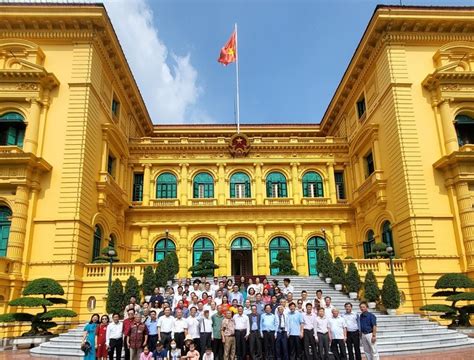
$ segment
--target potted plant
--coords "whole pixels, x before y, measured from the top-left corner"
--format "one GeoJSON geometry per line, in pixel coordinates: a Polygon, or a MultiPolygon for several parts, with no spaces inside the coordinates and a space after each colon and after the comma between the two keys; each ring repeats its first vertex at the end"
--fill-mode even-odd
{"type": "Polygon", "coordinates": [[[322,258],[324,254],[324,250],[318,250],[317,253],[317,259],[316,268],[317,272],[321,279],[324,279],[324,275],[322,271],[322,258]]]}
{"type": "Polygon", "coordinates": [[[337,257],[334,262],[333,275],[332,281],[335,285],[335,290],[340,291],[342,290],[343,285],[345,282],[345,272],[343,263],[340,257],[337,257]]]}
{"type": "Polygon", "coordinates": [[[387,311],[388,315],[396,315],[396,309],[398,309],[400,305],[400,295],[398,287],[395,278],[392,274],[388,274],[384,280],[384,281],[381,293],[382,304],[383,304],[387,311]]]}
{"type": "Polygon", "coordinates": [[[325,251],[322,259],[323,265],[322,271],[323,271],[325,278],[325,282],[329,284],[332,282],[332,278],[333,268],[334,266],[331,254],[327,251],[325,251]]]}
{"type": "Polygon", "coordinates": [[[375,309],[376,306],[376,302],[379,298],[380,292],[375,275],[372,270],[368,270],[366,274],[365,280],[364,283],[364,294],[366,301],[367,299],[369,309],[375,309]]]}
{"type": "Polygon", "coordinates": [[[278,269],[278,275],[298,275],[298,272],[295,270],[291,261],[291,256],[289,252],[285,250],[281,250],[278,254],[276,260],[271,264],[271,268],[275,268],[278,269]]]}
{"type": "Polygon", "coordinates": [[[345,279],[345,284],[346,288],[349,293],[349,295],[350,299],[355,300],[358,298],[358,293],[360,289],[361,282],[359,273],[355,264],[356,263],[350,263],[348,266],[347,273],[345,279]]]}

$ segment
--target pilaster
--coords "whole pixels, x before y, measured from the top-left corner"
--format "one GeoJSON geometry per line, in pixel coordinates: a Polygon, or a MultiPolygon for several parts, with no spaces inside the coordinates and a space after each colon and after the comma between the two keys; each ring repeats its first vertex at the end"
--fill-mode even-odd
{"type": "Polygon", "coordinates": [[[142,205],[145,206],[149,206],[150,194],[150,190],[151,170],[151,164],[145,164],[144,167],[144,172],[143,193],[143,198],[142,205]]]}
{"type": "Polygon", "coordinates": [[[255,173],[255,192],[256,204],[259,205],[263,205],[263,200],[264,198],[263,193],[262,172],[262,163],[254,163],[255,173]]]}
{"type": "Polygon", "coordinates": [[[456,131],[453,122],[453,115],[448,100],[443,100],[438,106],[439,111],[442,125],[446,154],[450,154],[458,149],[458,143],[456,131]]]}
{"type": "Polygon", "coordinates": [[[36,155],[37,154],[38,142],[39,130],[41,110],[42,106],[40,100],[41,99],[31,98],[30,101],[30,113],[28,117],[28,125],[25,132],[24,147],[23,147],[25,152],[30,152],[36,155]]]}
{"type": "Polygon", "coordinates": [[[269,272],[268,261],[269,261],[268,252],[265,245],[265,228],[264,224],[257,224],[257,230],[256,228],[257,238],[257,265],[256,269],[258,274],[265,274],[269,272]]]}
{"type": "Polygon", "coordinates": [[[291,163],[291,170],[292,186],[293,198],[294,204],[299,205],[301,202],[301,194],[300,183],[298,177],[298,169],[299,163],[291,163]]]}
{"type": "Polygon", "coordinates": [[[152,253],[153,252],[149,251],[150,247],[149,242],[149,227],[144,225],[141,229],[141,233],[140,234],[141,238],[140,247],[140,258],[146,259],[148,261],[152,261],[154,260],[150,258],[152,253]]]}
{"type": "Polygon", "coordinates": [[[230,246],[227,245],[227,230],[226,225],[220,224],[218,226],[218,242],[217,246],[218,250],[218,254],[219,274],[222,275],[227,275],[231,272],[228,269],[230,246]]]}
{"type": "Polygon", "coordinates": [[[9,239],[7,253],[7,257],[15,262],[14,267],[12,272],[18,274],[21,270],[20,262],[22,261],[25,242],[26,227],[27,223],[29,199],[29,188],[25,185],[18,185],[16,191],[15,198],[15,202],[13,206],[9,239]]]}
{"type": "Polygon", "coordinates": [[[181,169],[180,180],[179,178],[180,184],[180,191],[179,191],[181,198],[181,205],[187,205],[188,197],[188,170],[189,164],[185,163],[181,163],[180,165],[181,169]]]}
{"type": "Polygon", "coordinates": [[[217,201],[218,205],[225,205],[226,201],[226,185],[225,172],[225,168],[226,164],[224,163],[219,163],[217,164],[216,164],[218,169],[218,173],[217,194],[217,201]]]}
{"type": "Polygon", "coordinates": [[[332,204],[337,204],[336,188],[334,172],[334,164],[333,162],[329,162],[325,165],[327,165],[327,169],[329,184],[329,189],[326,190],[328,191],[330,198],[330,200],[332,204]]]}
{"type": "Polygon", "coordinates": [[[295,224],[294,229],[295,234],[296,256],[296,268],[300,275],[307,274],[307,270],[305,256],[305,247],[303,241],[303,228],[301,224],[295,224]]]}
{"type": "Polygon", "coordinates": [[[177,253],[179,261],[179,277],[187,277],[188,269],[192,264],[190,260],[193,258],[188,256],[188,229],[186,225],[181,225],[179,230],[179,234],[178,253],[177,253]]]}
{"type": "Polygon", "coordinates": [[[332,229],[333,233],[334,256],[334,258],[343,256],[342,247],[341,236],[340,229],[340,225],[336,224],[334,224],[332,229]]]}

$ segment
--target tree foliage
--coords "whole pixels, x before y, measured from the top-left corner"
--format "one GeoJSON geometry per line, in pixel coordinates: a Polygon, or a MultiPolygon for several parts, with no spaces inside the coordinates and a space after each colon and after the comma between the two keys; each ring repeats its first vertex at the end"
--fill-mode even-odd
{"type": "Polygon", "coordinates": [[[379,299],[380,293],[380,289],[379,289],[376,277],[373,271],[372,270],[368,270],[366,274],[365,280],[364,283],[364,295],[366,300],[370,302],[375,302],[379,299]]]}
{"type": "Polygon", "coordinates": [[[214,275],[214,270],[220,267],[214,263],[213,256],[211,252],[206,251],[202,253],[200,258],[197,264],[189,268],[189,271],[191,271],[193,277],[199,277],[203,276],[210,277],[214,275]]]}
{"type": "Polygon", "coordinates": [[[60,295],[60,296],[64,295],[64,291],[62,287],[58,282],[53,279],[47,278],[40,278],[32,281],[26,286],[22,293],[24,296],[35,295],[60,295]]]}
{"type": "Polygon", "coordinates": [[[161,287],[166,287],[169,275],[168,262],[165,257],[164,259],[159,262],[156,268],[155,273],[155,280],[156,286],[161,287]]]}
{"type": "Polygon", "coordinates": [[[123,309],[124,299],[124,294],[123,287],[122,283],[118,277],[112,283],[108,295],[106,305],[106,311],[110,314],[117,313],[121,314],[123,309]]]}
{"type": "Polygon", "coordinates": [[[361,283],[361,281],[359,273],[357,267],[354,263],[350,263],[348,266],[347,273],[345,277],[345,285],[348,292],[354,292],[358,293],[360,289],[361,283]]]}
{"type": "Polygon", "coordinates": [[[150,265],[146,267],[145,268],[143,273],[142,288],[142,289],[144,296],[152,295],[153,291],[156,286],[156,280],[155,273],[152,266],[150,265]]]}
{"type": "Polygon", "coordinates": [[[322,273],[324,275],[323,271],[322,270],[322,259],[325,250],[318,249],[317,252],[317,258],[316,269],[318,274],[322,273]]]}
{"type": "Polygon", "coordinates": [[[395,278],[392,274],[388,274],[384,280],[381,292],[381,297],[383,305],[387,309],[398,309],[400,306],[400,294],[397,283],[395,278]]]}
{"type": "Polygon", "coordinates": [[[275,261],[271,264],[271,268],[275,268],[278,269],[278,275],[296,275],[300,274],[294,269],[291,259],[291,255],[288,251],[284,250],[280,250],[278,254],[277,253],[276,261],[275,261]]]}
{"type": "Polygon", "coordinates": [[[334,284],[339,284],[343,285],[345,282],[345,272],[343,263],[340,257],[335,258],[332,280],[333,285],[334,284]]]}
{"type": "Polygon", "coordinates": [[[175,251],[172,251],[167,254],[167,256],[169,259],[169,275],[168,279],[169,281],[173,281],[176,275],[178,274],[179,270],[179,260],[177,255],[175,251]]]}
{"type": "Polygon", "coordinates": [[[124,306],[129,303],[130,298],[133,296],[137,299],[137,303],[140,303],[141,298],[140,293],[140,289],[138,281],[132,274],[127,280],[126,283],[124,293],[123,304],[124,306]]]}
{"type": "Polygon", "coordinates": [[[323,250],[322,252],[321,259],[321,271],[326,278],[332,278],[333,274],[334,265],[333,260],[331,255],[327,250],[323,250]]]}
{"type": "Polygon", "coordinates": [[[474,288],[474,280],[471,279],[464,274],[452,273],[448,273],[441,276],[437,281],[435,285],[435,289],[454,289],[451,291],[456,291],[457,288],[474,288]]]}

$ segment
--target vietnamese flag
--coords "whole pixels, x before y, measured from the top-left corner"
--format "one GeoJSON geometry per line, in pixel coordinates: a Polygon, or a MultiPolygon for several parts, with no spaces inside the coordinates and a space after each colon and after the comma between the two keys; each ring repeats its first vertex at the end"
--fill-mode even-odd
{"type": "Polygon", "coordinates": [[[228,41],[225,45],[221,50],[220,55],[218,59],[218,63],[219,62],[226,66],[227,65],[231,63],[236,61],[237,55],[237,45],[236,32],[235,29],[228,41]]]}

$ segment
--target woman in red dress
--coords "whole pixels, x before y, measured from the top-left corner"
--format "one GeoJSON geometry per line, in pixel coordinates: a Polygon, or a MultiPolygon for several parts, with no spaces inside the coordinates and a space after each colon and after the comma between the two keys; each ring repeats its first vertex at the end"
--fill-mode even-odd
{"type": "Polygon", "coordinates": [[[96,331],[96,358],[100,360],[107,360],[108,354],[108,352],[106,346],[106,335],[107,327],[109,323],[109,316],[104,314],[101,318],[101,322],[99,326],[97,326],[96,331]]]}

